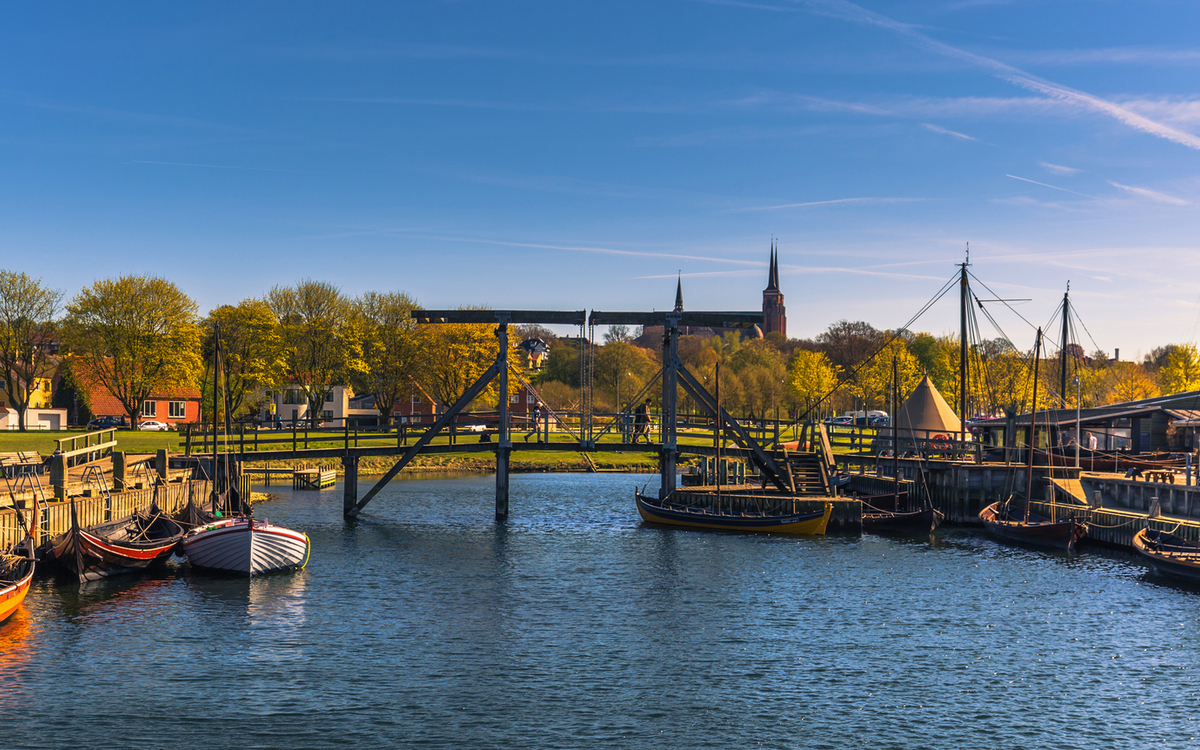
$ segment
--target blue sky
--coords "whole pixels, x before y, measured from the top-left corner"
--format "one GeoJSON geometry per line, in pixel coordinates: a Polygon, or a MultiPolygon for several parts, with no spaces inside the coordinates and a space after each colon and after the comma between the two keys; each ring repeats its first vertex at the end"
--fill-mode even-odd
{"type": "MultiPolygon", "coordinates": [[[[791,336],[814,336],[839,318],[863,319],[881,328],[901,326],[954,271],[969,241],[974,273],[1000,296],[1033,299],[1017,308],[1034,324],[1049,318],[1070,279],[1073,299],[1097,346],[1129,357],[1157,346],[1200,338],[1200,134],[1200,4],[1183,2],[968,0],[905,2],[804,0],[553,3],[454,2],[349,4],[32,4],[7,8],[0,39],[0,245],[5,267],[37,275],[70,295],[95,279],[132,272],[170,277],[207,309],[310,277],[331,281],[347,292],[403,290],[428,307],[651,309],[669,306],[680,271],[690,309],[756,309],[761,302],[770,237],[778,237],[791,336]]],[[[957,309],[947,298],[916,326],[939,333],[956,329],[957,309]]],[[[996,317],[1020,346],[1032,345],[1032,331],[1011,312],[996,317]]]]}

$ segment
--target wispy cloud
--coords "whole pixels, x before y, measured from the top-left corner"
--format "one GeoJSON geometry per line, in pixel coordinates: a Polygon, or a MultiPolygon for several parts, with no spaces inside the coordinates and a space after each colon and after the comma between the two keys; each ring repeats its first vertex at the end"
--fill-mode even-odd
{"type": "Polygon", "coordinates": [[[921,123],[922,127],[932,132],[952,136],[969,141],[978,142],[977,138],[955,131],[951,130],[935,125],[927,123],[921,123]]]}
{"type": "Polygon", "coordinates": [[[1093,64],[1156,64],[1191,65],[1200,64],[1200,49],[1171,49],[1159,47],[1114,47],[1110,48],[1059,50],[1007,51],[1002,55],[1007,59],[1030,64],[1062,66],[1093,64]]]}
{"type": "Polygon", "coordinates": [[[1145,188],[1136,187],[1122,184],[1112,181],[1108,181],[1110,185],[1125,191],[1129,193],[1143,197],[1159,202],[1177,206],[1183,206],[1192,205],[1189,201],[1173,196],[1145,188]]]}
{"type": "Polygon", "coordinates": [[[840,205],[862,205],[919,202],[927,199],[921,198],[874,197],[857,197],[796,203],[731,209],[725,212],[749,212],[840,205]]]}
{"type": "Polygon", "coordinates": [[[1054,174],[1062,176],[1070,176],[1080,173],[1082,170],[1075,168],[1044,162],[1038,162],[1042,167],[1054,174]]]}
{"type": "Polygon", "coordinates": [[[919,119],[930,118],[989,118],[1001,115],[1017,115],[1043,117],[1050,115],[1072,116],[1077,110],[1062,102],[1044,97],[889,97],[872,102],[834,99],[784,92],[762,90],[744,97],[718,102],[716,106],[726,108],[768,108],[788,111],[843,112],[868,115],[919,119]]]}
{"type": "Polygon", "coordinates": [[[1200,151],[1200,137],[1146,117],[1114,102],[1033,75],[1000,61],[967,51],[933,39],[910,25],[866,9],[845,0],[794,0],[813,13],[892,31],[921,49],[985,69],[995,76],[1027,90],[1064,102],[1085,110],[1105,115],[1139,131],[1200,151]]]}
{"type": "Polygon", "coordinates": [[[1007,174],[1004,176],[1014,179],[1030,183],[1044,187],[1089,198],[1093,198],[1094,197],[1079,192],[1056,186],[1011,174],[1007,174]]]}

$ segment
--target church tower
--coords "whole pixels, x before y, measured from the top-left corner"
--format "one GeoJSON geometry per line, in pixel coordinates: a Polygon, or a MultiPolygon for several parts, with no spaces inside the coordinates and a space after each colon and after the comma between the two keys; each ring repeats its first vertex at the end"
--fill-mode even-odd
{"type": "Polygon", "coordinates": [[[775,332],[779,333],[786,338],[787,334],[786,325],[786,314],[783,295],[779,288],[779,281],[777,251],[777,244],[772,240],[768,286],[763,292],[763,299],[762,308],[764,319],[763,335],[775,332]]]}

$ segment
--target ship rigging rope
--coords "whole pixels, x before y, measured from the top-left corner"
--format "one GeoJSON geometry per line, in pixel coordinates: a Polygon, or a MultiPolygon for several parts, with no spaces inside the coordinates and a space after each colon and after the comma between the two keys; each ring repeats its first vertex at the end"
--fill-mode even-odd
{"type": "Polygon", "coordinates": [[[875,351],[861,362],[847,377],[828,392],[815,401],[805,412],[797,417],[794,424],[798,424],[805,419],[814,409],[844,386],[876,357],[895,341],[901,337],[903,333],[949,291],[960,278],[956,273],[945,284],[909,321],[899,328],[875,351]]]}

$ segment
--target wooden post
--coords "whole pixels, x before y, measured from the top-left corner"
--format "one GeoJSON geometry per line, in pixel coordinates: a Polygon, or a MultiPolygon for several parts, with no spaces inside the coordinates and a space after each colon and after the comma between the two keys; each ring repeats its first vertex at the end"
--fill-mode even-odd
{"type": "Polygon", "coordinates": [[[353,517],[357,501],[358,469],[358,455],[347,451],[343,457],[344,479],[344,516],[353,517]]]}
{"type": "Polygon", "coordinates": [[[66,459],[62,454],[52,455],[50,471],[50,481],[52,486],[54,499],[62,501],[66,499],[67,465],[66,459]]]}
{"type": "Polygon", "coordinates": [[[186,425],[185,440],[185,456],[191,456],[192,425],[190,423],[186,425]]]}
{"type": "Polygon", "coordinates": [[[112,458],[113,464],[113,491],[118,493],[127,491],[127,468],[126,453],[122,451],[114,451],[112,458]]]}
{"type": "MultiPolygon", "coordinates": [[[[681,313],[668,313],[664,328],[661,420],[660,479],[659,498],[664,500],[674,493],[676,488],[676,435],[677,431],[676,418],[678,351],[678,325],[681,313]]],[[[716,418],[719,423],[720,416],[716,418]]]]}
{"type": "Polygon", "coordinates": [[[502,318],[496,330],[499,346],[498,366],[499,392],[498,438],[496,448],[496,502],[495,515],[497,523],[506,521],[509,514],[509,458],[511,447],[509,428],[508,359],[509,340],[506,320],[502,318]]]}
{"type": "Polygon", "coordinates": [[[159,449],[156,454],[155,465],[157,473],[161,481],[165,483],[168,478],[168,453],[166,449],[159,449]]]}

